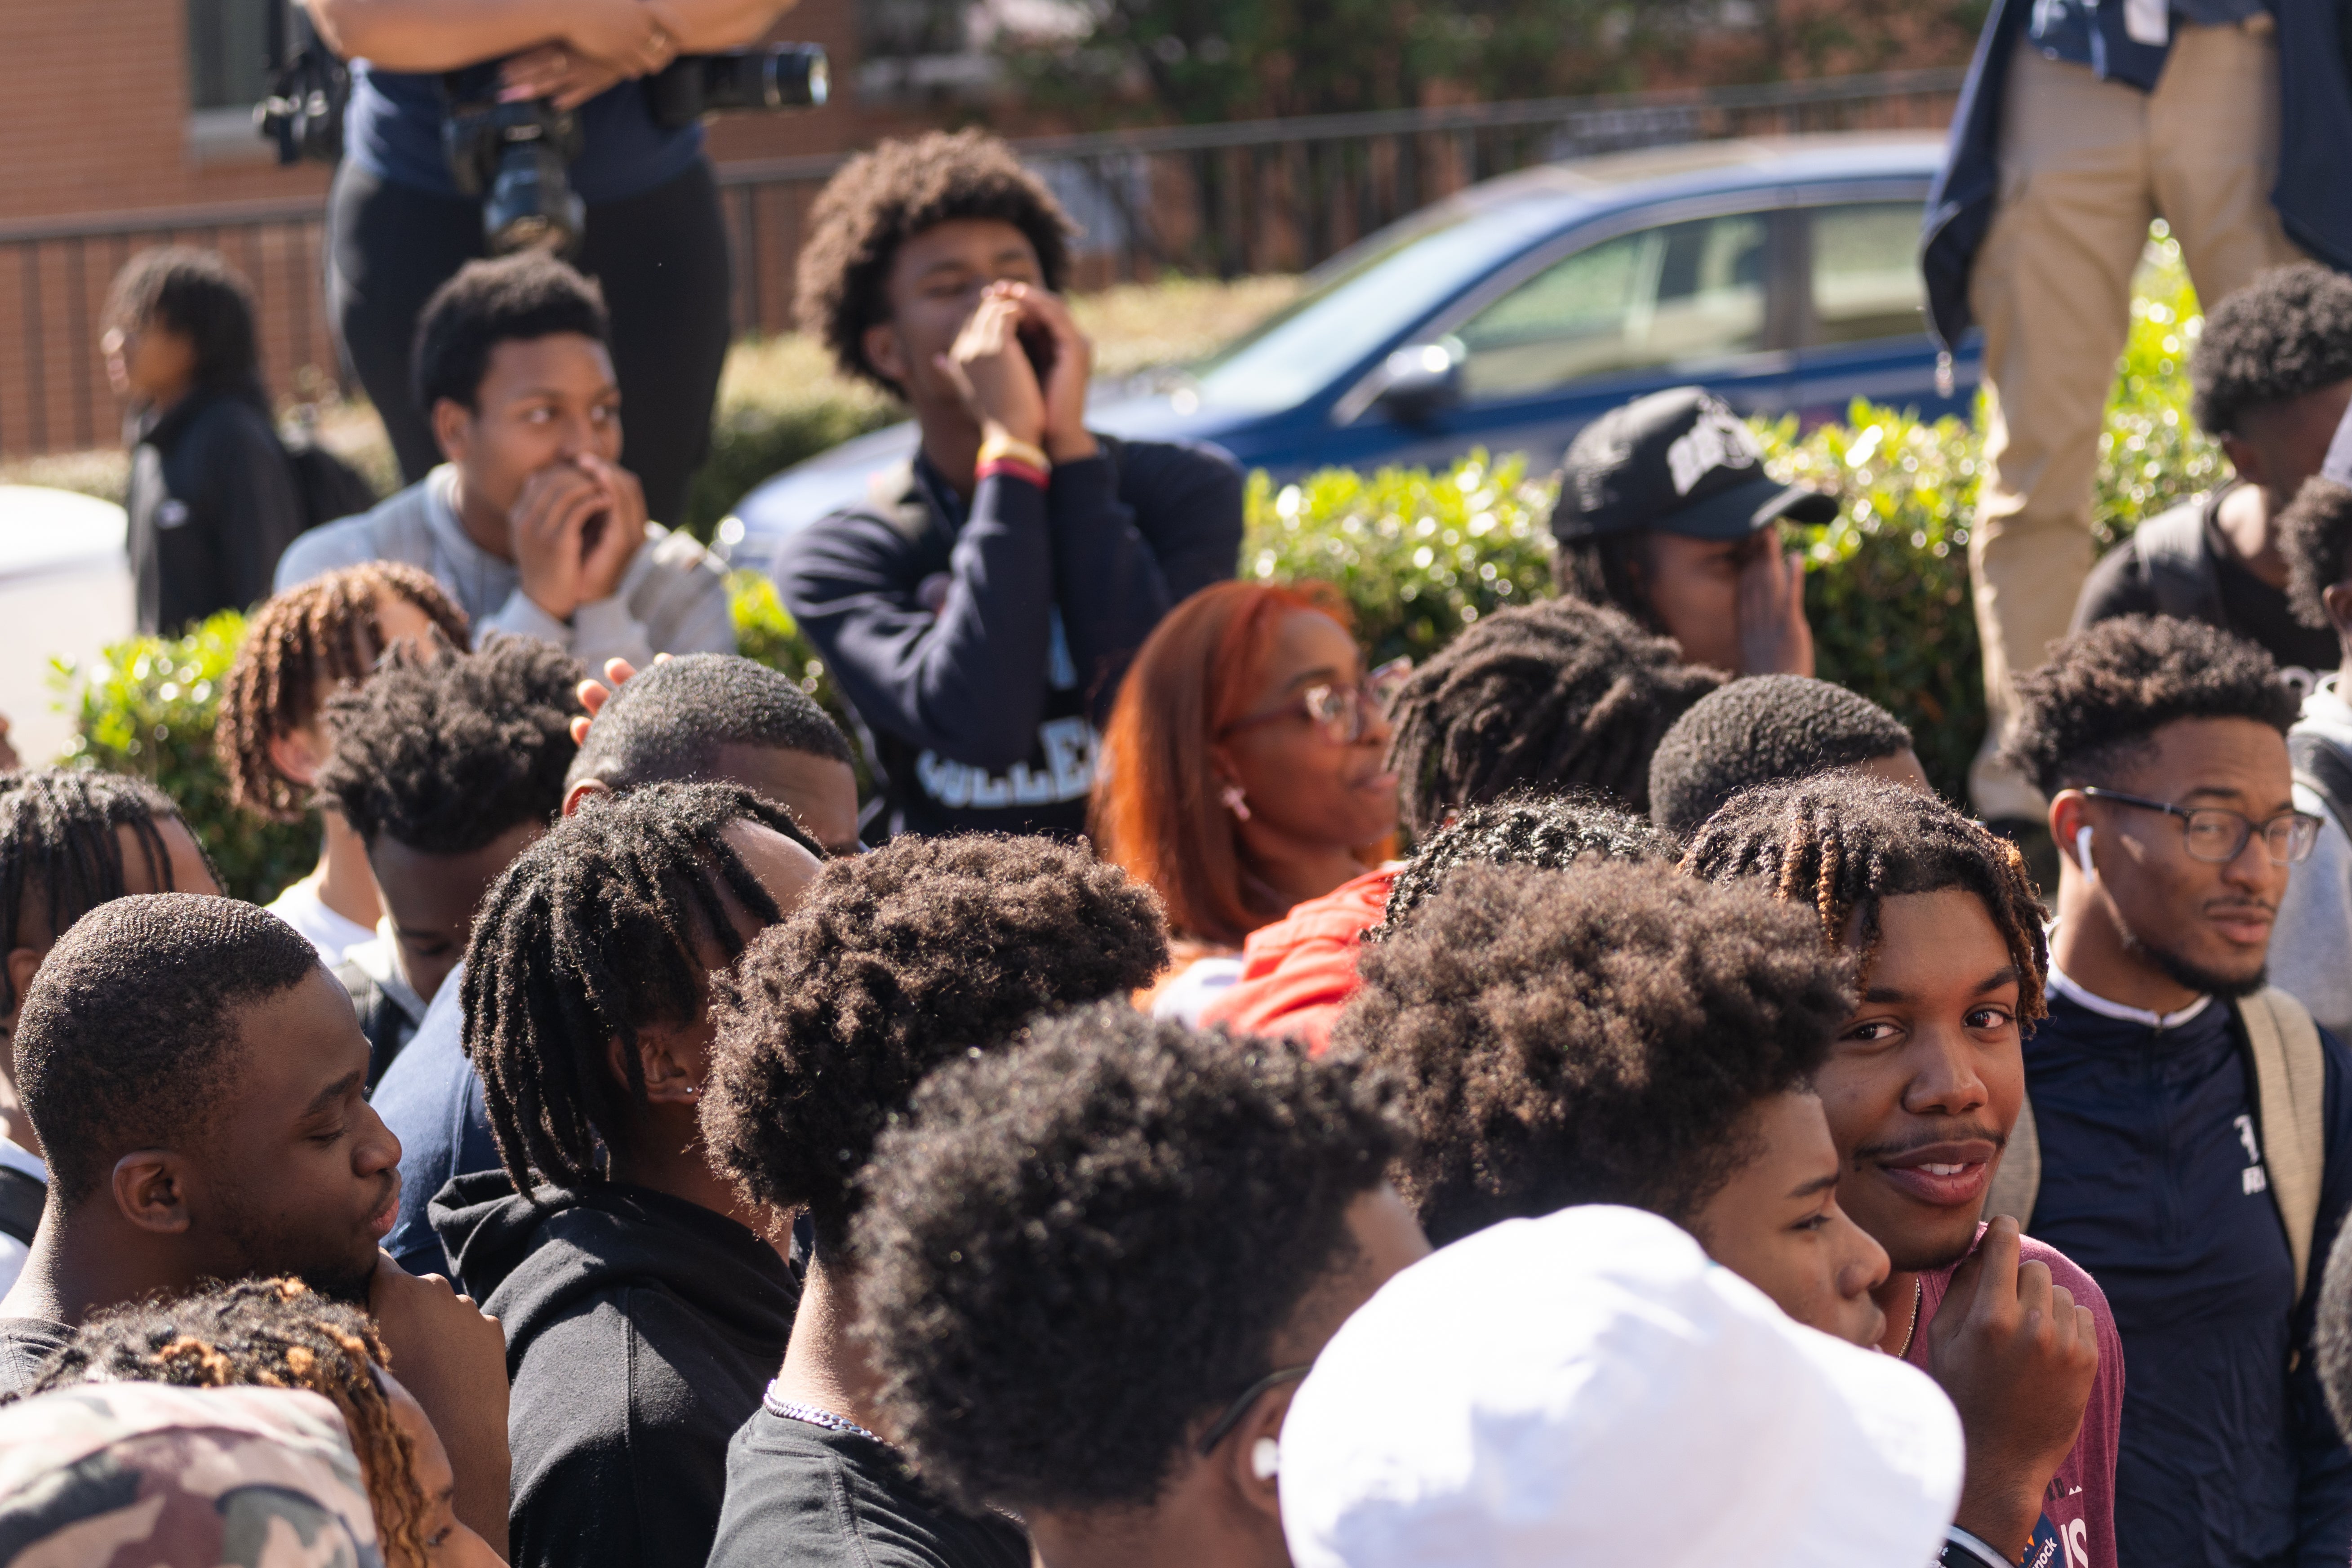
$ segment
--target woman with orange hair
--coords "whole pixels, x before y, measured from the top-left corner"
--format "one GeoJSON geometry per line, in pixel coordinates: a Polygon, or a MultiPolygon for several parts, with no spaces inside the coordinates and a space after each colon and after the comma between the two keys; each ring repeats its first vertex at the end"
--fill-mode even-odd
{"type": "Polygon", "coordinates": [[[1276,584],[1239,581],[1215,584],[1186,599],[1154,629],[1125,677],[1106,731],[1088,826],[1099,855],[1160,893],[1174,939],[1176,967],[1143,1001],[1157,1014],[1188,1019],[1239,973],[1239,944],[1253,931],[1360,876],[1387,850],[1397,823],[1397,777],[1387,768],[1389,699],[1406,670],[1402,661],[1368,673],[1339,593],[1324,583],[1276,584]]]}

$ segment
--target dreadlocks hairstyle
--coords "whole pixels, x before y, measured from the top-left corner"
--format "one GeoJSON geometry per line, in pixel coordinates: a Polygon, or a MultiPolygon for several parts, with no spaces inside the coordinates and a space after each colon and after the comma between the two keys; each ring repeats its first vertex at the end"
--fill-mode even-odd
{"type": "Polygon", "coordinates": [[[2049,796],[2077,784],[2108,784],[2111,773],[2147,748],[2155,731],[2179,720],[2245,717],[2285,733],[2299,714],[2297,698],[2278,679],[2273,660],[2264,648],[2200,621],[2162,616],[2130,616],[2102,621],[2052,646],[2049,662],[2017,681],[2022,707],[2005,749],[2005,756],[2049,796]]]}
{"type": "Polygon", "coordinates": [[[2241,416],[2250,409],[2287,401],[2352,377],[2352,280],[2318,263],[2303,262],[2266,270],[2209,310],[2191,358],[2192,415],[2201,428],[2215,436],[2241,434],[2241,416]]]}
{"type": "Polygon", "coordinates": [[[535,1180],[577,1188],[604,1180],[603,1155],[623,1131],[625,1104],[646,1094],[636,1037],[648,1024],[689,1022],[704,1013],[711,957],[731,963],[746,945],[739,921],[764,928],[779,919],[778,906],[723,836],[739,820],[767,826],[824,858],[786,814],[732,784],[656,784],[620,796],[593,796],[518,857],[488,893],[473,927],[463,973],[464,1044],[484,1087],[487,1111],[502,1163],[519,1193],[533,1194],[535,1180]],[[606,1045],[618,1038],[628,1082],[614,1082],[606,1045]]]}
{"type": "Polygon", "coordinates": [[[698,654],[662,659],[620,686],[597,714],[567,774],[566,788],[593,777],[617,792],[655,781],[709,778],[717,772],[720,748],[733,744],[801,752],[847,764],[853,762],[848,742],[832,718],[790,677],[740,655],[698,654]]]}
{"type": "Polygon", "coordinates": [[[569,731],[583,667],[554,645],[527,637],[494,637],[470,655],[436,642],[429,651],[395,645],[363,687],[333,694],[326,706],[332,752],[319,772],[318,787],[370,847],[383,834],[421,854],[470,854],[525,822],[548,823],[562,808],[564,776],[576,750],[569,731]]]}
{"type": "Polygon", "coordinates": [[[25,995],[14,1041],[18,1094],[46,1152],[58,1198],[72,1205],[94,1191],[124,1151],[175,1144],[224,1097],[233,1074],[239,1006],[278,996],[323,970],[310,942],[267,910],[236,900],[183,893],[121,897],[89,910],[47,953],[25,995]]]}
{"type": "Polygon", "coordinates": [[[1650,818],[1665,830],[1685,838],[1740,790],[1776,780],[1804,777],[1895,755],[1910,750],[1914,740],[1909,731],[1878,704],[1832,682],[1794,675],[1772,674],[1737,679],[1698,700],[1670,729],[1652,759],[1649,771],[1650,818]]]}
{"type": "Polygon", "coordinates": [[[138,1302],[91,1317],[46,1364],[37,1380],[20,1396],[93,1384],[151,1383],[197,1388],[258,1386],[301,1390],[323,1395],[341,1412],[360,1461],[388,1563],[399,1568],[426,1568],[429,1559],[423,1537],[430,1510],[415,1476],[415,1446],[400,1427],[377,1370],[388,1360],[375,1324],[364,1312],[316,1294],[298,1279],[270,1279],[223,1285],[167,1303],[138,1302]]]}
{"type": "Polygon", "coordinates": [[[1538,1216],[1576,1203],[1621,1203],[1686,1223],[1756,1152],[1746,1121],[1758,1102],[1809,1084],[1849,1008],[1848,962],[1815,940],[1808,916],[1745,889],[1711,887],[1657,865],[1603,864],[1558,871],[1516,867],[1464,867],[1396,938],[1365,950],[1362,988],[1334,1028],[1335,1051],[1358,1055],[1395,1086],[1414,1139],[1391,1173],[1436,1246],[1507,1218],[1538,1216]]]}
{"type": "MultiPolygon", "coordinates": [[[[0,774],[0,954],[59,938],[89,910],[124,896],[126,886],[121,830],[128,829],[150,886],[168,891],[173,885],[169,850],[158,824],[179,819],[178,808],[164,794],[144,781],[93,770],[49,767],[0,774]]],[[[14,1011],[19,1001],[4,968],[0,966],[0,1018],[14,1011]]]]}
{"type": "Polygon", "coordinates": [[[267,396],[260,372],[252,291],[245,279],[215,252],[186,247],[165,247],[147,249],[131,258],[112,282],[101,316],[106,328],[131,331],[160,325],[191,341],[195,361],[194,384],[207,392],[235,394],[267,408],[267,396]]]}
{"type": "Polygon", "coordinates": [[[1150,1020],[1120,999],[1038,1025],[1027,1044],[946,1067],[922,1083],[909,1120],[885,1135],[861,1181],[867,1201],[856,1228],[862,1271],[856,1335],[871,1347],[882,1380],[878,1401],[925,1477],[969,1510],[996,1500],[1022,1510],[1149,1505],[1180,1455],[1225,1404],[1272,1371],[1276,1342],[1321,1286],[1359,1264],[1348,1208],[1381,1184],[1397,1138],[1376,1096],[1348,1065],[1314,1062],[1291,1050],[1150,1020]]]}
{"type": "Polygon", "coordinates": [[[1599,800],[1571,796],[1543,796],[1524,793],[1465,811],[1419,845],[1410,863],[1392,880],[1381,924],[1363,933],[1366,942],[1388,941],[1458,869],[1465,866],[1517,864],[1558,870],[1584,859],[1672,864],[1680,846],[1648,822],[1599,800]]]}
{"type": "Polygon", "coordinates": [[[1567,598],[1502,610],[1474,624],[1409,678],[1393,713],[1401,815],[1416,838],[1434,829],[1451,809],[1489,802],[1516,788],[1582,789],[1607,794],[1634,812],[1647,811],[1650,757],[1666,731],[1695,701],[1729,679],[1724,672],[1684,663],[1678,644],[1646,633],[1622,613],[1567,598]]]}
{"type": "Polygon", "coordinates": [[[1123,994],[1150,984],[1169,963],[1165,928],[1155,895],[1084,851],[1043,838],[970,835],[934,838],[900,837],[865,856],[828,863],[790,916],[758,937],[734,968],[712,983],[717,1034],[700,1121],[712,1159],[756,1203],[777,1212],[808,1208],[821,1253],[845,1247],[856,1205],[852,1181],[925,1074],[957,1055],[998,1047],[1038,1013],[1123,994]]]}
{"type": "Polygon", "coordinates": [[[333,690],[365,680],[384,650],[376,608],[385,598],[402,599],[424,614],[453,648],[467,649],[470,638],[467,618],[428,574],[403,563],[373,562],[331,573],[271,597],[250,616],[223,691],[215,732],[215,750],[235,805],[269,820],[299,821],[310,805],[300,786],[279,771],[269,756],[269,743],[313,722],[333,690]]]}
{"type": "Polygon", "coordinates": [[[2333,625],[2324,597],[2326,589],[2352,580],[2352,487],[2318,475],[2305,480],[2292,501],[2276,518],[2277,545],[2288,566],[2288,598],[2297,621],[2326,630],[2333,625]]]}
{"type": "Polygon", "coordinates": [[[2042,912],[2018,847],[1939,800],[1892,783],[1859,774],[1832,773],[1762,785],[1736,797],[1701,828],[1681,864],[1684,873],[1714,883],[1755,882],[1783,902],[1813,911],[1822,941],[1831,949],[1853,951],[1858,960],[1857,984],[1866,983],[1882,939],[1881,912],[1886,898],[1960,889],[1977,896],[2002,937],[2019,976],[2019,1021],[2027,1026],[2044,1015],[2047,957],[2042,912]]]}
{"type": "Polygon", "coordinates": [[[911,140],[885,142],[850,160],[825,185],[809,215],[810,237],[801,250],[796,275],[801,325],[822,340],[843,374],[868,381],[897,395],[905,393],[866,357],[863,341],[866,329],[888,320],[887,279],[898,250],[907,241],[946,222],[973,219],[1000,220],[1020,230],[1035,251],[1045,289],[1059,293],[1067,279],[1075,226],[1040,179],[1023,166],[1005,142],[975,128],[952,133],[934,132],[911,140]]]}

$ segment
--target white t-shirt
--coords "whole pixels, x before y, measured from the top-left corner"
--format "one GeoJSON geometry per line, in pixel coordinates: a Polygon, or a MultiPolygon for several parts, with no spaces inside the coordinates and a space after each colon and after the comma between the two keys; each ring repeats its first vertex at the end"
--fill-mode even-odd
{"type": "Polygon", "coordinates": [[[1242,956],[1220,954],[1198,959],[1161,988],[1152,1001],[1151,1015],[1155,1019],[1173,1020],[1196,1028],[1204,1006],[1240,979],[1245,963],[1242,956]]]}
{"type": "Polygon", "coordinates": [[[328,907],[320,897],[314,878],[305,878],[284,889],[267,908],[310,941],[330,969],[343,963],[349,948],[375,937],[375,929],[352,921],[328,907]]]}
{"type": "MultiPolygon", "coordinates": [[[[29,1247],[11,1236],[0,1233],[0,1296],[5,1296],[16,1282],[29,1254],[29,1247]]],[[[0,1137],[0,1166],[19,1172],[47,1184],[47,1174],[45,1164],[39,1158],[5,1137],[0,1137]]]]}

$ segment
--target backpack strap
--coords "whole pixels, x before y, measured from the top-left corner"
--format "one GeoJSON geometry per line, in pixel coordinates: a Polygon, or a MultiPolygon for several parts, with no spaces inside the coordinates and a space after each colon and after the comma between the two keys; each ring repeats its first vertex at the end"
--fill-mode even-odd
{"type": "Polygon", "coordinates": [[[2325,1061],[2316,1024],[2302,1004],[2274,985],[2235,1003],[2251,1050],[2255,1077],[2255,1103],[2269,1189],[2284,1225],[2294,1261],[2296,1300],[2301,1301],[2308,1271],[2326,1159],[2324,1122],[2325,1061]]]}
{"type": "Polygon", "coordinates": [[[2201,498],[2177,507],[2142,524],[2132,535],[2132,547],[2140,554],[2158,614],[2226,626],[2219,587],[2206,540],[2205,513],[2208,500],[2201,498]]]}
{"type": "Polygon", "coordinates": [[[1987,1222],[2000,1214],[2016,1217],[2021,1233],[2029,1227],[2042,1176],[2042,1156],[2030,1094],[2021,1100],[2018,1118],[1993,1173],[1981,1215],[1987,1222]]]}
{"type": "Polygon", "coordinates": [[[0,1232],[29,1246],[36,1235],[46,1204],[47,1185],[36,1178],[12,1167],[0,1167],[0,1232]]]}

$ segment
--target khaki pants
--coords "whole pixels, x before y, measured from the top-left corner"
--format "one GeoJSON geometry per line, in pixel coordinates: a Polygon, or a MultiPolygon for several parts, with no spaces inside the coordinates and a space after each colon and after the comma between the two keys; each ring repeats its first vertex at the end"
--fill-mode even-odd
{"type": "Polygon", "coordinates": [[[2091,520],[2102,417],[2129,329],[2130,282],[2156,216],[2168,220],[2203,306],[2209,307],[2266,268],[2299,259],[2269,201],[2277,163],[2279,67],[2272,21],[2266,14],[2237,26],[2180,26],[2156,91],[2146,94],[2021,45],[2013,62],[2000,131],[2000,184],[1994,220],[1972,271],[1970,306],[1985,332],[1986,468],[1969,547],[1990,726],[1969,781],[1976,807],[1987,816],[2040,818],[2044,807],[2033,786],[1993,760],[1993,749],[2017,710],[2011,679],[2043,663],[2049,643],[2063,636],[2094,556],[2091,520]]]}

